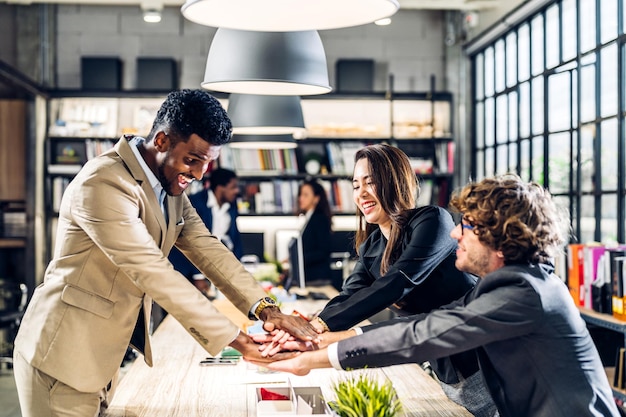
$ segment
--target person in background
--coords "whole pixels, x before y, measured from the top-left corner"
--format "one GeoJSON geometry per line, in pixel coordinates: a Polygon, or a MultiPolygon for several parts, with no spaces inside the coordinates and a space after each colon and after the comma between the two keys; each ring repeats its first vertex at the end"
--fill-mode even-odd
{"type": "MultiPolygon", "coordinates": [[[[416,207],[420,187],[407,155],[399,148],[383,144],[365,146],[356,152],[353,176],[353,196],[358,218],[355,242],[358,260],[352,272],[346,280],[340,293],[330,301],[311,323],[320,331],[334,331],[345,330],[369,318],[388,307],[401,316],[427,312],[458,299],[474,287],[477,278],[459,271],[455,266],[456,241],[448,235],[455,225],[449,212],[437,206],[416,207]]],[[[494,416],[495,406],[481,380],[475,355],[470,352],[430,361],[429,363],[447,395],[477,416],[494,416]]]]}
{"type": "Polygon", "coordinates": [[[149,322],[153,300],[167,310],[209,354],[215,356],[228,344],[247,356],[262,359],[257,344],[221,313],[174,268],[166,257],[174,244],[246,315],[263,320],[266,330],[281,328],[304,340],[319,340],[316,331],[303,319],[283,314],[231,252],[208,231],[184,192],[192,181],[201,179],[210,162],[218,157],[221,145],[230,141],[232,128],[227,113],[216,99],[203,90],[181,90],[170,93],[160,108],[147,138],[123,136],[111,150],[86,163],[67,188],[62,198],[54,256],[46,270],[43,283],[36,288],[23,318],[14,346],[14,373],[22,417],[58,416],[97,416],[107,405],[114,391],[118,370],[129,344],[144,354],[145,363],[152,365],[149,322]]]}
{"type": "MultiPolygon", "coordinates": [[[[204,177],[204,186],[203,190],[191,195],[189,199],[208,229],[240,260],[243,255],[243,244],[236,220],[238,215],[236,200],[239,193],[238,179],[235,172],[224,168],[217,168],[204,177]]],[[[170,253],[169,258],[175,268],[189,279],[201,292],[206,293],[209,289],[210,283],[188,259],[174,247],[170,253]]]]}
{"type": "Polygon", "coordinates": [[[506,175],[468,184],[452,196],[451,207],[461,214],[461,221],[450,233],[457,242],[457,268],[480,277],[479,283],[471,292],[454,303],[430,313],[397,319],[362,328],[364,334],[352,337],[361,331],[353,330],[325,334],[324,343],[340,340],[324,349],[305,353],[290,360],[269,365],[269,369],[305,374],[311,369],[334,366],[339,369],[353,369],[415,362],[471,350],[476,352],[482,374],[502,417],[616,417],[620,415],[596,347],[563,281],[555,275],[552,260],[564,244],[569,224],[567,215],[557,208],[548,191],[537,184],[524,182],[516,175],[506,175]]]}
{"type": "Polygon", "coordinates": [[[322,185],[316,179],[307,179],[300,186],[298,192],[298,203],[300,213],[305,215],[306,222],[301,232],[302,246],[304,258],[304,267],[306,284],[311,285],[331,283],[335,287],[341,288],[341,282],[332,282],[330,265],[331,257],[332,215],[326,192],[322,185]]]}

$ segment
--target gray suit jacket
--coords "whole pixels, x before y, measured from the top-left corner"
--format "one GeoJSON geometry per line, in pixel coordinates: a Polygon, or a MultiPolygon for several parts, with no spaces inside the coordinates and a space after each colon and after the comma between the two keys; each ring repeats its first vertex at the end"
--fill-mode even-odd
{"type": "MultiPolygon", "coordinates": [[[[22,321],[15,343],[15,350],[35,367],[79,391],[94,392],[106,386],[120,366],[142,305],[145,323],[149,323],[152,299],[175,317],[210,354],[215,355],[230,341],[239,329],[224,316],[183,276],[174,270],[166,257],[174,243],[246,316],[254,303],[266,294],[227,248],[209,233],[186,196],[167,197],[169,223],[166,228],[165,219],[155,195],[127,140],[123,137],[112,150],[88,162],[65,191],[60,209],[58,230],[54,256],[45,273],[44,282],[36,289],[22,321]]],[[[144,357],[147,364],[153,364],[148,329],[144,323],[143,336],[144,357]]]]}
{"type": "Polygon", "coordinates": [[[504,267],[484,277],[470,293],[454,304],[428,314],[395,320],[391,325],[380,324],[366,327],[363,335],[344,340],[338,344],[339,361],[344,369],[379,366],[422,361],[454,354],[464,350],[477,348],[480,367],[493,398],[502,416],[582,417],[589,416],[619,416],[610,387],[597,351],[585,325],[564,284],[548,267],[536,265],[513,265],[504,267]]]}

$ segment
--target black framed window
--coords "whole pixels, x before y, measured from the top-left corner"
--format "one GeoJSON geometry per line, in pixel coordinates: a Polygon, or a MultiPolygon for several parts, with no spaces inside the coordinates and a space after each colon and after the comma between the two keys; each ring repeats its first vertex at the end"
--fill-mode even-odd
{"type": "Polygon", "coordinates": [[[546,2],[544,6],[471,52],[473,83],[473,162],[471,176],[477,179],[513,171],[526,180],[533,180],[547,187],[558,202],[568,208],[572,217],[572,230],[577,241],[625,242],[626,238],[626,151],[626,112],[626,0],[557,0],[546,2]]]}

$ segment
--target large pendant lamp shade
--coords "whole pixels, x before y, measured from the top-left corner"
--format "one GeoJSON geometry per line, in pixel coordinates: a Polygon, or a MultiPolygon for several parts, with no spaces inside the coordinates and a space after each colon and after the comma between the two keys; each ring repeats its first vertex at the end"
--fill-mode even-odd
{"type": "Polygon", "coordinates": [[[228,103],[228,113],[232,123],[234,134],[259,134],[263,135],[276,134],[301,134],[305,131],[304,120],[299,96],[281,96],[265,95],[231,94],[228,103]]]}
{"type": "Polygon", "coordinates": [[[231,148],[246,149],[290,149],[298,147],[293,135],[288,134],[282,135],[240,135],[234,134],[229,145],[231,148]]]}
{"type": "Polygon", "coordinates": [[[243,30],[262,31],[291,31],[331,29],[348,27],[366,24],[393,15],[399,8],[399,2],[395,0],[188,0],[181,8],[182,13],[188,20],[202,25],[243,30]]]}
{"type": "Polygon", "coordinates": [[[231,93],[271,95],[311,95],[327,93],[331,90],[329,83],[325,53],[319,34],[315,31],[279,32],[255,32],[220,28],[216,32],[209,51],[204,80],[201,85],[205,89],[231,93]]]}

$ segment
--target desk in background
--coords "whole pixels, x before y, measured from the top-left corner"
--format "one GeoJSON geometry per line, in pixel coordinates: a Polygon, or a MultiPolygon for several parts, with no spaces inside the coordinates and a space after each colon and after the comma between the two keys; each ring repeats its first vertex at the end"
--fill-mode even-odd
{"type": "MultiPolygon", "coordinates": [[[[309,375],[301,377],[283,373],[259,373],[254,366],[242,361],[235,365],[200,366],[199,362],[208,355],[172,316],[167,316],[152,338],[154,368],[149,368],[140,356],[123,377],[105,417],[256,417],[256,402],[255,389],[262,383],[268,384],[286,382],[288,378],[293,386],[320,386],[325,398],[333,398],[331,384],[349,373],[332,369],[313,370],[309,375]]],[[[436,382],[417,365],[411,364],[375,369],[371,369],[357,372],[369,372],[380,378],[390,378],[402,403],[405,415],[410,417],[461,416],[472,416],[466,410],[449,400],[436,382]]],[[[215,300],[215,306],[237,324],[242,326],[250,321],[227,300],[215,300]]],[[[300,301],[283,307],[283,312],[295,308],[306,315],[322,308],[326,301],[300,301]]]]}

